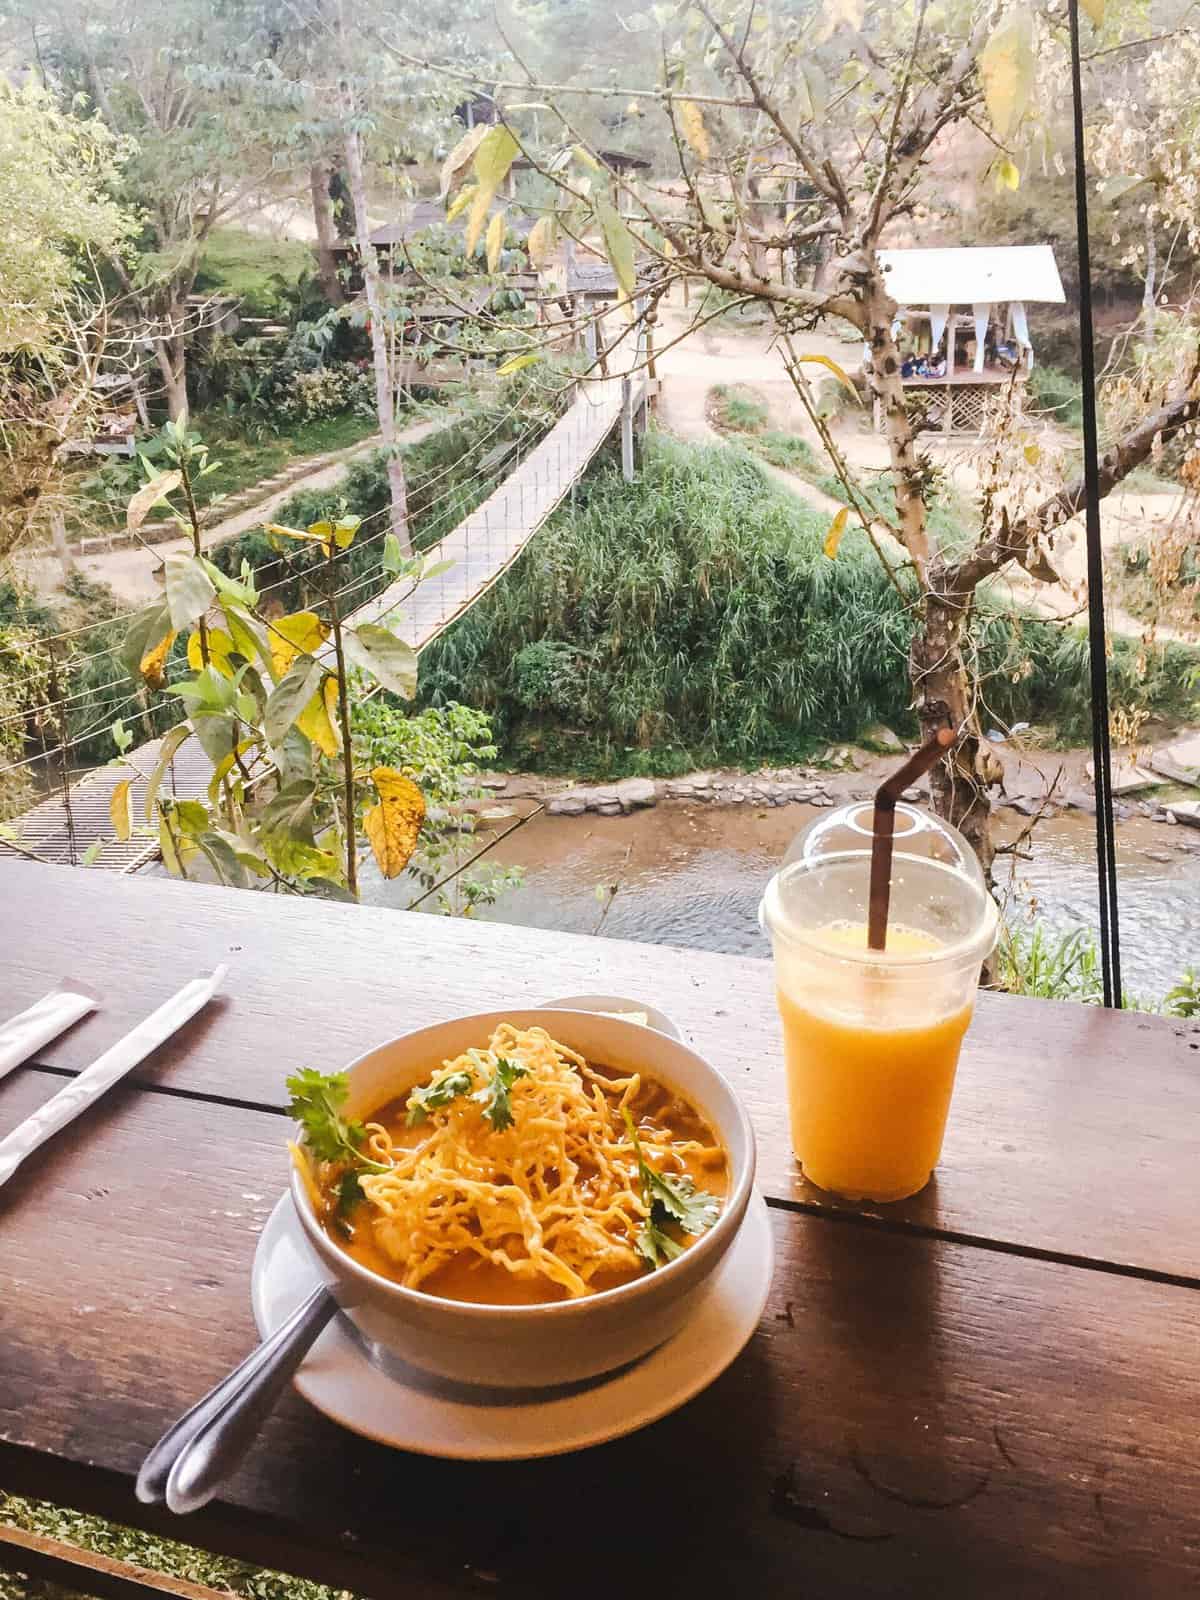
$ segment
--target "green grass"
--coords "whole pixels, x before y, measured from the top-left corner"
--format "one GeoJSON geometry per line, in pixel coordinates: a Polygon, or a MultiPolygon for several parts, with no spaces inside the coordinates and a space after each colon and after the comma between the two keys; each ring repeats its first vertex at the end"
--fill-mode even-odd
{"type": "Polygon", "coordinates": [[[769,418],[767,406],[752,388],[736,385],[717,385],[710,392],[712,418],[715,426],[725,431],[741,433],[757,433],[765,428],[769,418]]]}
{"type": "Polygon", "coordinates": [[[811,481],[821,475],[823,469],[815,452],[805,440],[793,434],[776,430],[769,430],[757,435],[748,437],[745,441],[748,448],[772,465],[795,472],[811,481]]]}
{"type": "MultiPolygon", "coordinates": [[[[768,481],[744,451],[722,446],[699,448],[651,434],[638,480],[626,485],[613,466],[598,469],[579,491],[577,510],[563,509],[501,583],[422,656],[421,695],[431,703],[458,701],[491,712],[506,762],[530,769],[594,773],[671,772],[714,761],[737,763],[805,759],[820,744],[851,738],[879,720],[903,734],[913,732],[907,665],[912,620],[869,549],[844,548],[835,562],[822,555],[827,519],[768,481]]],[[[1052,723],[1074,737],[1090,724],[1086,634],[1051,624],[1001,615],[980,601],[969,646],[990,716],[1052,723]]],[[[1187,715],[1193,708],[1196,653],[1172,647],[1149,652],[1118,640],[1111,664],[1114,695],[1124,704],[1131,696],[1162,714],[1187,715]]]]}
{"type": "Polygon", "coordinates": [[[279,285],[273,280],[279,277],[294,283],[297,278],[314,267],[314,252],[300,241],[279,240],[236,226],[214,227],[207,242],[196,282],[197,292],[238,296],[242,301],[242,313],[251,316],[269,317],[280,313],[279,285]]]}
{"type": "Polygon", "coordinates": [[[247,439],[240,433],[238,419],[218,411],[196,414],[192,424],[210,446],[210,458],[219,468],[196,485],[197,504],[206,505],[219,494],[230,495],[275,475],[301,458],[347,449],[378,432],[377,420],[352,414],[300,424],[281,434],[271,433],[258,440],[247,439]]]}
{"type": "MultiPolygon", "coordinates": [[[[250,1600],[350,1600],[349,1591],[338,1590],[224,1557],[217,1556],[176,1541],[136,1531],[105,1520],[43,1502],[0,1493],[0,1519],[16,1527],[140,1566],[149,1570],[211,1587],[250,1600]]],[[[0,1600],[73,1600],[74,1592],[40,1581],[28,1581],[11,1574],[0,1573],[0,1600]]]]}

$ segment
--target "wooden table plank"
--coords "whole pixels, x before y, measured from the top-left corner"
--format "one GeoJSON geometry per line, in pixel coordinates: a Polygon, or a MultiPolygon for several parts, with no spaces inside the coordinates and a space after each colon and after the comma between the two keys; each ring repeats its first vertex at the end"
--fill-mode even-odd
{"type": "MultiPolygon", "coordinates": [[[[693,1043],[727,1073],[746,1099],[760,1141],[760,1184],[770,1197],[816,1209],[848,1209],[802,1180],[787,1135],[779,1030],[767,961],[279,897],[159,880],[123,879],[20,862],[0,865],[0,946],[8,953],[0,984],[0,1017],[22,1009],[68,970],[89,978],[106,992],[104,1008],[42,1054],[45,1063],[77,1071],[184,980],[225,960],[231,964],[226,999],[210,1007],[138,1072],[142,1082],[257,1105],[283,1106],[285,1075],[299,1064],[337,1065],[394,1034],[466,1011],[533,1003],[564,993],[598,991],[646,997],[675,1017],[693,1043]]],[[[1200,1230],[1195,1227],[1196,1172],[1200,1166],[1200,1024],[984,994],[966,1044],[943,1159],[935,1179],[921,1195],[894,1206],[847,1208],[887,1219],[884,1225],[989,1241],[1188,1279],[1200,1277],[1200,1230]]]]}
{"type": "MultiPolygon", "coordinates": [[[[748,1351],[714,1387],[675,1416],[624,1442],[546,1463],[477,1466],[422,1460],[358,1440],[287,1396],[222,1502],[183,1522],[136,1506],[130,1481],[145,1450],[169,1421],[241,1355],[253,1337],[247,1278],[259,1230],[284,1176],[279,1120],[267,1114],[120,1089],[80,1135],[50,1147],[0,1193],[0,1252],[9,1280],[0,1303],[0,1486],[47,1494],[220,1549],[387,1596],[556,1593],[609,1594],[618,1578],[633,1592],[758,1595],[891,1596],[901,1594],[1182,1596],[1200,1585],[1200,1463],[1196,1451],[1200,1293],[928,1239],[887,1237],[857,1222],[773,1211],[779,1265],[768,1310],[748,1351]],[[603,1542],[581,1563],[583,1539],[603,1542]]],[[[47,1075],[25,1071],[0,1089],[0,1119],[20,1114],[50,1091],[47,1075]]]]}

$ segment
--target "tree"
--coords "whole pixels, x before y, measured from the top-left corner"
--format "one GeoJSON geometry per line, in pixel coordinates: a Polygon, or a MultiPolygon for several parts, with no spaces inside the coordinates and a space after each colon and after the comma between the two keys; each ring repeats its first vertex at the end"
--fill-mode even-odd
{"type": "MultiPolygon", "coordinates": [[[[1039,579],[1053,575],[1054,534],[1083,507],[1084,481],[1048,486],[1029,471],[1034,451],[1006,419],[997,439],[991,490],[981,498],[979,534],[967,548],[939,543],[928,519],[939,473],[920,441],[921,419],[908,409],[893,325],[897,310],[877,253],[889,234],[907,225],[926,193],[925,171],[939,143],[968,125],[990,124],[994,177],[1010,185],[1020,181],[1013,143],[1035,117],[1034,74],[1039,57],[1062,52],[1061,19],[1037,16],[1022,4],[958,3],[864,7],[862,0],[830,0],[821,8],[737,6],[722,0],[694,0],[671,13],[658,39],[659,74],[585,91],[662,107],[675,149],[683,195],[605,175],[576,121],[572,97],[539,83],[514,45],[512,77],[495,95],[547,103],[559,125],[554,143],[525,152],[560,189],[559,214],[574,231],[589,225],[601,234],[618,278],[631,277],[634,246],[643,253],[643,278],[653,296],[681,275],[702,279],[731,295],[769,308],[785,365],[842,482],[849,507],[831,530],[831,550],[848,523],[865,531],[914,617],[909,667],[915,710],[927,736],[948,725],[962,736],[933,774],[934,803],[967,834],[987,868],[991,861],[988,788],[997,765],[981,733],[977,682],[969,668],[970,634],[980,587],[1014,563],[1039,579]],[[807,373],[816,359],[851,386],[836,364],[805,352],[802,335],[830,317],[852,325],[868,348],[865,382],[883,417],[896,513],[882,516],[817,410],[807,373]],[[799,284],[767,265],[821,241],[828,259],[819,283],[799,284]],[[885,532],[899,541],[901,560],[889,555],[885,532]]],[[[1200,405],[1200,349],[1195,324],[1166,382],[1156,373],[1142,387],[1140,411],[1103,457],[1100,492],[1106,494],[1153,451],[1195,423],[1200,405]]],[[[1098,18],[1103,0],[1087,0],[1085,10],[1098,18]]],[[[472,76],[456,65],[443,68],[460,79],[472,76]]],[[[397,55],[413,59],[403,42],[393,41],[397,55]]]]}
{"type": "Polygon", "coordinates": [[[0,447],[5,462],[0,497],[0,558],[11,552],[38,516],[55,481],[63,446],[87,432],[95,402],[94,378],[106,345],[107,305],[94,267],[97,255],[119,255],[127,244],[134,224],[110,193],[131,151],[96,118],[79,118],[62,109],[48,92],[31,81],[19,89],[0,81],[0,286],[0,447]]]}
{"type": "Polygon", "coordinates": [[[266,139],[271,120],[279,115],[277,101],[256,94],[234,71],[255,36],[254,15],[236,2],[216,9],[202,0],[107,0],[80,5],[77,0],[59,0],[29,17],[42,62],[64,90],[81,94],[115,134],[134,143],[135,153],[123,168],[119,197],[138,211],[142,227],[135,261],[110,253],[109,264],[149,340],[171,419],[187,412],[187,345],[200,320],[189,303],[211,231],[259,192],[272,175],[272,154],[266,139]]]}

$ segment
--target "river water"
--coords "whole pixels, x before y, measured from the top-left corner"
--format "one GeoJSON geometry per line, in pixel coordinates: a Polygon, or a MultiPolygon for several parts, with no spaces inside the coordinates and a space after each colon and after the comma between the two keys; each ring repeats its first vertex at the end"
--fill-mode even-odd
{"type": "MultiPolygon", "coordinates": [[[[488,860],[524,866],[524,883],[480,915],[495,921],[715,951],[766,955],[769,949],[756,920],[762,888],[798,830],[818,812],[801,804],[775,808],[663,805],[624,817],[535,817],[490,852],[488,860]]],[[[1118,827],[1123,974],[1127,990],[1148,1000],[1160,998],[1187,965],[1200,965],[1200,831],[1131,819],[1118,827]]],[[[1094,819],[1081,813],[1067,813],[1037,826],[1027,859],[1002,858],[1001,872],[1012,917],[1038,916],[1056,929],[1097,928],[1094,819]]],[[[412,899],[411,885],[373,881],[363,895],[375,903],[405,905],[412,899]]],[[[1023,818],[1000,824],[1011,833],[1023,818]]]]}

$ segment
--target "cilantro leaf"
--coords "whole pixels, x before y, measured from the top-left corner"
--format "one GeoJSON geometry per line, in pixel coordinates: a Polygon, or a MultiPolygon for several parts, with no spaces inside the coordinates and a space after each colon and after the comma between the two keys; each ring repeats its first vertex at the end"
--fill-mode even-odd
{"type": "Polygon", "coordinates": [[[626,1107],[623,1112],[628,1133],[635,1152],[644,1201],[649,1209],[649,1215],[638,1236],[635,1247],[652,1268],[679,1255],[683,1248],[663,1230],[672,1222],[689,1234],[697,1235],[712,1227],[720,1216],[721,1202],[718,1197],[696,1188],[694,1181],[687,1173],[676,1176],[659,1172],[646,1161],[636,1127],[629,1111],[626,1107]]]}
{"type": "Polygon", "coordinates": [[[652,1269],[678,1257],[683,1251],[683,1246],[670,1237],[654,1219],[656,1208],[652,1208],[651,1217],[646,1220],[638,1234],[635,1243],[635,1248],[652,1269]]]}
{"type": "Polygon", "coordinates": [[[357,1170],[351,1169],[343,1174],[337,1185],[339,1215],[346,1216],[366,1198],[361,1186],[360,1174],[357,1170]]]}
{"type": "Polygon", "coordinates": [[[511,1126],[514,1120],[510,1100],[510,1090],[515,1080],[529,1075],[530,1069],[521,1063],[498,1058],[495,1070],[489,1081],[473,1095],[473,1099],[482,1104],[484,1117],[495,1131],[502,1131],[511,1126]]]}
{"type": "Polygon", "coordinates": [[[473,1081],[471,1073],[464,1069],[445,1071],[434,1077],[428,1085],[412,1089],[408,1098],[406,1122],[408,1126],[415,1126],[427,1120],[430,1111],[447,1105],[458,1096],[470,1091],[473,1081]]]}
{"type": "Polygon", "coordinates": [[[365,1130],[361,1123],[345,1120],[340,1113],[349,1093],[349,1079],[346,1073],[325,1075],[314,1069],[305,1069],[287,1079],[286,1086],[291,1096],[289,1114],[303,1126],[306,1141],[313,1154],[320,1160],[334,1161],[355,1158],[365,1138],[365,1130]]]}
{"type": "Polygon", "coordinates": [[[345,1163],[364,1170],[380,1172],[390,1170],[385,1164],[373,1161],[360,1152],[367,1134],[362,1123],[344,1118],[341,1113],[349,1094],[349,1079],[346,1073],[326,1075],[314,1069],[305,1069],[285,1080],[291,1098],[288,1113],[302,1125],[306,1145],[318,1160],[345,1163]]]}

